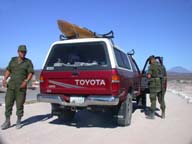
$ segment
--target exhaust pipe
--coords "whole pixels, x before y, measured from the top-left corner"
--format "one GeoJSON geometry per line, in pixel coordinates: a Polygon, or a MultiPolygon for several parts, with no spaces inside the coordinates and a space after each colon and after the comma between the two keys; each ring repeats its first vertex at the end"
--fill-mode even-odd
{"type": "Polygon", "coordinates": [[[76,111],[76,107],[71,107],[71,111],[76,111]]]}

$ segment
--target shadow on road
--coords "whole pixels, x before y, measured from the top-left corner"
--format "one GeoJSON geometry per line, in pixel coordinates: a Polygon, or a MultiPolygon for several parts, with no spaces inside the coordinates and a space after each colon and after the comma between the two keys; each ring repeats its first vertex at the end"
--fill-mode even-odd
{"type": "Polygon", "coordinates": [[[24,120],[23,122],[22,120],[22,127],[33,124],[34,123],[41,121],[45,121],[51,118],[53,116],[50,114],[44,114],[46,115],[41,115],[33,116],[24,120]]]}
{"type": "Polygon", "coordinates": [[[116,128],[118,126],[115,121],[111,113],[109,112],[92,112],[85,110],[83,110],[76,113],[75,116],[73,120],[69,122],[70,121],[61,121],[60,119],[56,119],[50,122],[52,124],[62,125],[66,125],[78,128],[86,128],[90,127],[105,128],[116,128]]]}
{"type": "Polygon", "coordinates": [[[140,112],[146,114],[144,115],[148,115],[150,108],[148,107],[144,107],[141,105],[139,105],[135,102],[133,102],[133,114],[136,110],[140,110],[140,112]]]}
{"type": "MultiPolygon", "coordinates": [[[[133,114],[136,110],[140,110],[141,113],[144,113],[145,116],[149,116],[151,112],[150,107],[146,106],[147,107],[139,106],[135,103],[133,103],[133,114]]],[[[160,115],[156,112],[161,110],[158,108],[156,108],[155,112],[155,116],[160,117],[161,119],[161,115],[160,115]]]]}
{"type": "MultiPolygon", "coordinates": [[[[79,128],[97,127],[98,128],[114,128],[119,127],[116,121],[116,118],[114,118],[111,111],[99,112],[94,112],[86,110],[83,110],[76,112],[75,117],[70,121],[61,120],[57,118],[56,118],[49,122],[50,124],[61,125],[65,125],[74,127],[79,128]]],[[[30,117],[21,122],[23,127],[40,121],[45,121],[53,117],[51,114],[46,114],[44,115],[39,115],[30,117]]],[[[134,113],[136,110],[140,110],[140,112],[145,114],[146,116],[149,115],[150,111],[150,109],[151,108],[147,107],[144,109],[136,104],[137,103],[133,103],[133,111],[132,113],[134,117],[134,113]]],[[[158,108],[157,111],[159,110],[158,108]]]]}

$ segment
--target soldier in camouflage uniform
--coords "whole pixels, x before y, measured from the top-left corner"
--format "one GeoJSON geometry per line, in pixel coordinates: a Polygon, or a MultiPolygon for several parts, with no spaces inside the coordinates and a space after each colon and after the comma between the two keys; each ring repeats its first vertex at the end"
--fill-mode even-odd
{"type": "Polygon", "coordinates": [[[157,97],[161,91],[161,80],[160,78],[161,70],[160,66],[156,61],[154,56],[150,56],[149,60],[150,64],[148,71],[147,78],[148,76],[149,82],[149,87],[150,95],[151,107],[151,111],[147,118],[152,119],[156,118],[155,117],[156,103],[156,101],[157,97]]]}
{"type": "Polygon", "coordinates": [[[4,123],[1,125],[1,129],[3,130],[9,128],[11,124],[10,123],[10,117],[12,113],[12,108],[14,104],[14,101],[16,101],[16,106],[17,110],[16,112],[18,119],[17,117],[16,127],[17,129],[21,128],[21,119],[23,115],[24,111],[23,112],[24,106],[24,104],[26,96],[26,92],[27,84],[31,79],[34,72],[32,63],[30,59],[25,58],[26,52],[27,54],[27,49],[25,45],[20,45],[18,48],[18,57],[13,57],[9,63],[8,68],[7,66],[5,74],[4,76],[3,85],[6,86],[6,81],[10,76],[10,79],[7,85],[7,92],[5,98],[5,115],[6,119],[4,123]]]}

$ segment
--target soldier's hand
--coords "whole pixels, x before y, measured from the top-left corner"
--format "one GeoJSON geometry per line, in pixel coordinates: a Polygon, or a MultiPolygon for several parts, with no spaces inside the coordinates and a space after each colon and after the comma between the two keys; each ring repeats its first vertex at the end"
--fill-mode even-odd
{"type": "Polygon", "coordinates": [[[27,82],[25,81],[23,81],[20,87],[22,88],[26,88],[27,86],[27,82]]]}
{"type": "Polygon", "coordinates": [[[147,74],[147,78],[150,79],[151,78],[151,74],[147,74]]]}

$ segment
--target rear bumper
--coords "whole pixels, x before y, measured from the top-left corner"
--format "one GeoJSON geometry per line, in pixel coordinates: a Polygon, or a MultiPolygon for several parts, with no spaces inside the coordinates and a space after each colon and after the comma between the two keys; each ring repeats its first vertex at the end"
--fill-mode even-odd
{"type": "Polygon", "coordinates": [[[118,104],[119,103],[119,99],[118,97],[110,96],[105,96],[91,95],[85,98],[84,102],[82,103],[72,103],[64,101],[59,95],[45,94],[38,94],[37,97],[37,101],[42,102],[53,103],[62,105],[67,106],[73,106],[84,107],[94,105],[109,106],[113,106],[118,104]]]}

